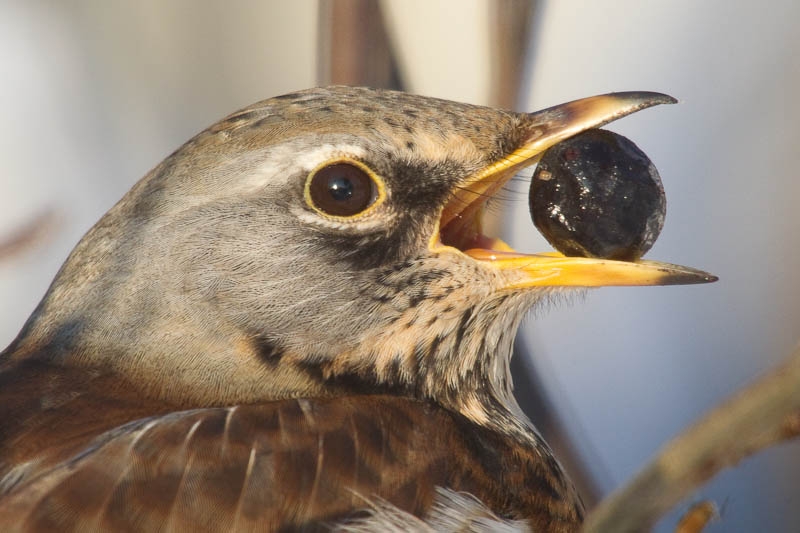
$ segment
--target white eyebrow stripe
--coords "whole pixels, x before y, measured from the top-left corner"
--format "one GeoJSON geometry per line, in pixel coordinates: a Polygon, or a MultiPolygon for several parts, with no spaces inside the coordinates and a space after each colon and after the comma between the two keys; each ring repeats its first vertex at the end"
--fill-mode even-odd
{"type": "Polygon", "coordinates": [[[312,149],[302,149],[294,142],[290,141],[269,147],[269,153],[265,155],[267,160],[232,186],[235,190],[245,193],[260,190],[277,180],[298,172],[309,172],[326,161],[344,157],[349,157],[360,159],[364,157],[365,151],[362,147],[348,143],[336,144],[323,144],[312,149]]]}

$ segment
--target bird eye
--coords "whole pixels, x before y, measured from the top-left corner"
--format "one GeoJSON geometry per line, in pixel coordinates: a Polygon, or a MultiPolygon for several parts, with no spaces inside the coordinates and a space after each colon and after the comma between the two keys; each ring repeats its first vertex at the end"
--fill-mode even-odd
{"type": "Polygon", "coordinates": [[[308,186],[308,193],[313,204],[319,211],[331,216],[348,217],[357,215],[367,209],[373,202],[377,196],[377,189],[373,178],[363,169],[353,164],[347,163],[336,163],[317,170],[310,178],[308,186]]]}

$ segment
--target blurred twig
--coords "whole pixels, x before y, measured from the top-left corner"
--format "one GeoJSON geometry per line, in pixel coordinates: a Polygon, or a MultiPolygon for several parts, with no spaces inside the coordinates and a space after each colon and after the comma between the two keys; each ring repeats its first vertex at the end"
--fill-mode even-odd
{"type": "Polygon", "coordinates": [[[55,221],[55,217],[53,212],[48,210],[41,213],[21,227],[12,232],[11,234],[0,238],[0,260],[4,260],[32,248],[39,243],[53,226],[55,221]]]}
{"type": "Polygon", "coordinates": [[[319,5],[319,26],[318,81],[323,85],[355,85],[394,89],[402,89],[402,82],[384,22],[380,3],[373,0],[322,0],[319,5]]]}
{"type": "Polygon", "coordinates": [[[584,527],[585,532],[627,532],[648,530],[666,512],[685,498],[695,489],[722,470],[736,464],[742,459],[769,446],[800,435],[800,346],[787,361],[713,410],[667,445],[652,462],[629,483],[606,499],[589,515],[584,527]]]}
{"type": "Polygon", "coordinates": [[[521,94],[524,89],[523,85],[524,71],[530,64],[528,53],[535,12],[541,7],[538,0],[496,0],[489,3],[490,15],[490,43],[492,58],[490,63],[491,71],[491,105],[507,109],[519,109],[521,94]]]}
{"type": "Polygon", "coordinates": [[[719,518],[719,512],[715,504],[711,501],[706,500],[693,505],[681,518],[676,527],[673,533],[698,533],[707,527],[709,523],[719,518]]]}

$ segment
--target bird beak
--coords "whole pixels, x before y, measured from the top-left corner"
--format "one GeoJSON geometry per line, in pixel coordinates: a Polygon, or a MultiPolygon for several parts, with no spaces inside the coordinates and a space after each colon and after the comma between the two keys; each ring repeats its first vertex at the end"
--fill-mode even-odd
{"type": "Polygon", "coordinates": [[[568,257],[556,252],[525,254],[517,252],[501,240],[483,235],[481,220],[485,200],[497,193],[519,170],[536,163],[548,148],[587,129],[596,128],[632,113],[658,104],[675,103],[675,99],[663,94],[648,92],[626,92],[591,97],[567,103],[527,115],[520,145],[514,152],[463,181],[453,193],[453,197],[443,209],[439,228],[430,247],[435,251],[445,248],[455,248],[476,260],[515,275],[505,277],[515,280],[506,288],[513,289],[543,286],[564,286],[581,287],[691,284],[716,281],[716,276],[688,267],[646,260],[632,262],[582,257],[568,257]]]}

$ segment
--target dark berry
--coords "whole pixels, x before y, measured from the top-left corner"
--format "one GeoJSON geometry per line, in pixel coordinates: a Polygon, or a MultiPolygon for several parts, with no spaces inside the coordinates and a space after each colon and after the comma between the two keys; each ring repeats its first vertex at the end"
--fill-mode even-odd
{"type": "Polygon", "coordinates": [[[530,189],[529,204],[534,224],[557,250],[568,256],[580,256],[635,261],[650,249],[662,229],[666,210],[666,199],[658,172],[647,156],[629,139],[607,130],[591,129],[553,146],[545,152],[535,171],[530,189]]]}

